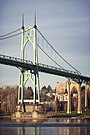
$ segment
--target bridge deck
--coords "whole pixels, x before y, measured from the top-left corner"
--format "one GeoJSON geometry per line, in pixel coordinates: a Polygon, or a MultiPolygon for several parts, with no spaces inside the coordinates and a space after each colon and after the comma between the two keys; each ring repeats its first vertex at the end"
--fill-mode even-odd
{"type": "Polygon", "coordinates": [[[72,71],[58,68],[56,67],[51,66],[39,63],[37,64],[39,65],[35,65],[30,61],[24,60],[24,61],[21,59],[13,57],[2,55],[0,55],[0,64],[3,64],[18,67],[16,68],[21,68],[27,70],[31,70],[35,71],[37,68],[38,66],[38,71],[41,72],[47,73],[55,75],[61,76],[72,79],[76,81],[80,81],[90,83],[90,77],[87,77],[77,73],[77,72],[72,71]]]}

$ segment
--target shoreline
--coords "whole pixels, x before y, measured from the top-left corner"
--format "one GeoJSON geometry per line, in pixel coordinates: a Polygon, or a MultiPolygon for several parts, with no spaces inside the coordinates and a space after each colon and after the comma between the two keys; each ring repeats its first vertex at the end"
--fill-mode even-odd
{"type": "MultiPolygon", "coordinates": [[[[71,116],[67,115],[69,116],[65,115],[67,116],[59,115],[47,115],[47,118],[43,119],[45,118],[41,118],[37,119],[39,118],[36,119],[38,120],[45,120],[51,118],[57,118],[57,119],[61,118],[65,118],[78,119],[90,119],[90,116],[86,115],[82,115],[74,116],[69,115],[71,116]]],[[[12,116],[7,115],[3,116],[5,115],[1,116],[0,115],[0,119],[4,119],[17,120],[36,120],[33,118],[26,118],[14,119],[16,118],[12,119],[12,116]]]]}
{"type": "Polygon", "coordinates": [[[46,120],[51,118],[55,118],[59,119],[62,118],[77,119],[90,119],[90,112],[89,111],[81,113],[82,114],[76,114],[78,113],[74,111],[70,114],[66,114],[68,113],[61,111],[63,112],[57,111],[59,112],[55,112],[49,111],[51,112],[44,113],[43,112],[41,116],[41,113],[37,112],[39,113],[35,112],[31,113],[33,114],[29,113],[28,116],[26,113],[22,115],[23,114],[19,114],[18,117],[15,117],[15,113],[11,114],[7,114],[3,115],[3,114],[0,115],[0,119],[4,119],[19,120],[32,120],[30,121],[35,120],[46,120]]]}

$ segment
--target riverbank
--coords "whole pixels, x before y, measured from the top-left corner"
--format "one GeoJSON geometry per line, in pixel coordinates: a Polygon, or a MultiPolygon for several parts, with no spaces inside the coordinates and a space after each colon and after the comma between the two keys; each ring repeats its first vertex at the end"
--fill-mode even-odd
{"type": "MultiPolygon", "coordinates": [[[[88,112],[90,111],[86,112],[79,114],[75,113],[77,112],[73,112],[70,114],[65,113],[67,112],[61,111],[59,112],[47,112],[46,115],[45,119],[52,118],[69,118],[82,119],[90,119],[90,112],[88,112]]],[[[0,115],[0,119],[12,119],[12,116],[10,115],[0,115]]],[[[30,119],[32,119],[31,117],[30,119]]],[[[28,118],[27,119],[28,121],[28,118]]],[[[41,117],[41,119],[42,119],[42,118],[41,117]]]]}
{"type": "Polygon", "coordinates": [[[0,115],[0,119],[11,119],[11,115],[0,115]]]}
{"type": "Polygon", "coordinates": [[[89,118],[90,120],[90,112],[86,112],[79,114],[76,113],[78,112],[73,112],[70,114],[66,114],[68,113],[61,111],[63,112],[48,112],[47,115],[48,118],[70,118],[74,117],[72,118],[82,119],[80,118],[84,119],[89,118]]]}

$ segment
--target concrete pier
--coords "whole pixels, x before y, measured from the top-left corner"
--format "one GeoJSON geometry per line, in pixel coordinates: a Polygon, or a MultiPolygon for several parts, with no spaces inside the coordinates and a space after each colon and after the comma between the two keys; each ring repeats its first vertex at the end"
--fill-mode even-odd
{"type": "Polygon", "coordinates": [[[78,107],[77,112],[78,114],[82,113],[81,100],[81,83],[79,83],[81,82],[77,83],[78,93],[78,107]]]}
{"type": "Polygon", "coordinates": [[[35,105],[37,104],[33,105],[23,105],[25,106],[21,105],[17,105],[17,111],[15,112],[16,113],[12,115],[12,119],[46,119],[47,118],[45,113],[44,112],[43,106],[44,105],[40,104],[35,105]]]}
{"type": "Polygon", "coordinates": [[[85,88],[85,111],[87,111],[88,105],[88,96],[87,98],[88,90],[89,87],[86,83],[85,88]]]}
{"type": "Polygon", "coordinates": [[[67,88],[68,94],[67,107],[67,113],[70,114],[71,112],[71,98],[70,94],[71,96],[70,91],[70,85],[71,83],[69,79],[67,82],[67,88]]]}

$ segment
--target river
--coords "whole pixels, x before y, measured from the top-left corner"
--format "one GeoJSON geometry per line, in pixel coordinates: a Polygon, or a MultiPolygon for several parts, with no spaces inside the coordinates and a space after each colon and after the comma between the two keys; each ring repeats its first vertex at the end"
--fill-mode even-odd
{"type": "Polygon", "coordinates": [[[67,118],[49,118],[48,120],[42,121],[21,121],[5,120],[0,120],[0,135],[90,135],[90,119],[83,119],[67,118]]]}

